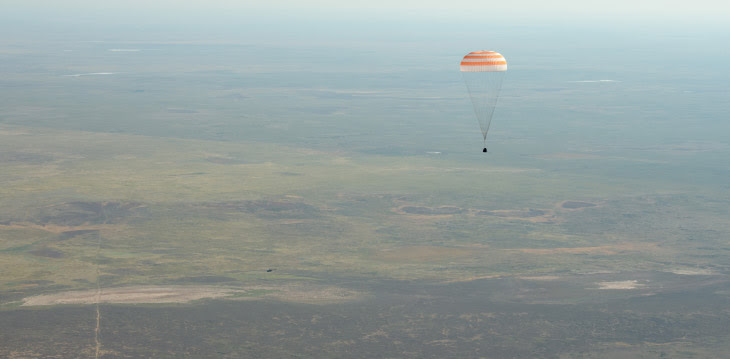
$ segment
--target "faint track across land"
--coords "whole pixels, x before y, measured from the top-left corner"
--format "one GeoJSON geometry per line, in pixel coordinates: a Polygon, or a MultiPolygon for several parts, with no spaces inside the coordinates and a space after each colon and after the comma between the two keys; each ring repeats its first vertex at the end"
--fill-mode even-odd
{"type": "MultiPolygon", "coordinates": [[[[95,342],[95,358],[98,359],[101,350],[100,331],[101,314],[100,309],[101,294],[100,271],[100,251],[101,247],[102,235],[98,233],[97,238],[97,245],[95,257],[96,271],[96,294],[95,299],[96,313],[95,342]]],[[[108,223],[108,218],[105,211],[102,207],[102,212],[104,216],[104,224],[108,223]]]]}

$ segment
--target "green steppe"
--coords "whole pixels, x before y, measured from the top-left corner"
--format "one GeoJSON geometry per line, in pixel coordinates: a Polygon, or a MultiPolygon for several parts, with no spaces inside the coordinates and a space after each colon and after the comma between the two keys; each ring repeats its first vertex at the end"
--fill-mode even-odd
{"type": "MultiPolygon", "coordinates": [[[[222,301],[200,300],[185,304],[101,304],[101,357],[145,356],[168,357],[322,357],[399,355],[404,358],[457,356],[474,357],[483,349],[498,357],[522,356],[552,358],[711,358],[723,353],[728,253],[724,233],[730,232],[723,209],[728,199],[659,180],[649,192],[640,179],[620,178],[609,181],[583,173],[481,164],[438,155],[390,156],[337,152],[250,142],[226,142],[4,126],[0,130],[1,173],[0,204],[0,316],[25,323],[3,329],[3,355],[22,358],[93,356],[94,315],[90,304],[22,308],[23,298],[81,290],[94,291],[98,281],[103,291],[144,286],[221,286],[235,290],[222,301]],[[598,290],[604,282],[635,283],[635,288],[598,290]]],[[[599,156],[581,160],[557,153],[549,161],[610,161],[599,156]]]]}
{"type": "MultiPolygon", "coordinates": [[[[236,20],[251,30],[229,34],[233,40],[139,33],[57,35],[39,28],[43,42],[17,30],[0,42],[0,357],[17,358],[316,358],[715,358],[727,356],[730,309],[730,210],[726,51],[720,34],[628,32],[585,32],[567,27],[535,37],[537,29],[512,27],[504,33],[511,66],[488,139],[489,154],[481,154],[481,140],[455,66],[464,49],[475,46],[455,27],[446,39],[428,22],[409,38],[354,43],[348,38],[314,43],[303,27],[301,39],[272,44],[238,38],[261,33],[236,20]],[[124,291],[166,290],[228,293],[185,302],[107,300],[124,291]],[[23,305],[26,298],[61,297],[84,294],[86,301],[46,305],[23,305]],[[674,63],[679,39],[698,63],[674,63]]],[[[367,22],[357,34],[370,34],[367,22]]]]}
{"type": "MultiPolygon", "coordinates": [[[[260,280],[307,280],[322,274],[390,279],[458,281],[494,276],[530,276],[620,271],[663,271],[699,268],[708,273],[720,265],[710,251],[697,248],[681,232],[709,222],[717,229],[724,215],[669,186],[658,185],[653,195],[631,193],[632,181],[598,182],[587,176],[579,180],[569,174],[532,169],[470,164],[434,156],[392,157],[372,155],[356,155],[254,143],[234,143],[81,132],[4,126],[0,134],[2,176],[0,226],[0,285],[5,293],[29,294],[43,288],[86,289],[95,286],[97,259],[105,286],[179,283],[194,277],[217,276],[243,283],[260,280]]],[[[703,241],[713,241],[711,232],[703,241]]]]}

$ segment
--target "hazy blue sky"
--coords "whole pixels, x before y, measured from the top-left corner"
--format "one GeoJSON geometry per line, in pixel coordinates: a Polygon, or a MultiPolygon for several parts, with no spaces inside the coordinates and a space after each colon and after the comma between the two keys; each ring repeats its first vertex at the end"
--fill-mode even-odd
{"type": "Polygon", "coordinates": [[[149,12],[170,20],[180,16],[193,17],[208,14],[217,14],[223,16],[244,16],[252,12],[288,15],[366,17],[370,16],[393,17],[418,16],[429,18],[479,19],[492,20],[498,17],[549,19],[612,19],[656,21],[667,20],[686,22],[724,21],[730,18],[730,3],[722,0],[697,0],[693,1],[673,0],[623,0],[601,1],[564,0],[554,1],[531,0],[501,1],[456,0],[448,1],[424,0],[373,0],[364,2],[329,0],[280,0],[254,1],[212,0],[208,1],[194,0],[181,1],[165,0],[146,1],[142,0],[108,1],[72,0],[60,2],[44,0],[3,0],[3,7],[36,11],[40,14],[46,11],[65,16],[69,13],[88,14],[101,14],[116,11],[135,11],[141,16],[149,12]]]}

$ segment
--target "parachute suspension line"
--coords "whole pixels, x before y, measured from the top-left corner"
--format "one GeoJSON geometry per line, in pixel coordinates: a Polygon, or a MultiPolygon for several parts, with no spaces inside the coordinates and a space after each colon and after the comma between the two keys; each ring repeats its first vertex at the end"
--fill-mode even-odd
{"type": "Polygon", "coordinates": [[[501,88],[504,72],[463,72],[463,76],[468,90],[470,99],[472,103],[475,115],[480,127],[483,136],[486,140],[501,88]]]}
{"type": "Polygon", "coordinates": [[[460,64],[460,70],[467,88],[474,112],[482,133],[485,146],[483,152],[486,152],[486,140],[489,129],[501,88],[504,75],[507,69],[507,63],[504,57],[500,54],[494,51],[476,51],[468,54],[463,58],[460,64]]]}

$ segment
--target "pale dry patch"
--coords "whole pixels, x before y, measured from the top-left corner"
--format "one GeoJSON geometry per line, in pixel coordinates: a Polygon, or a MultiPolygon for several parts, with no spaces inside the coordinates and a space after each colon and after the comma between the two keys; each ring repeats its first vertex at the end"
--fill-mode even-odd
{"type": "Polygon", "coordinates": [[[325,304],[338,303],[359,300],[365,297],[364,293],[339,287],[319,285],[289,283],[291,284],[248,286],[244,288],[244,296],[237,296],[229,299],[240,300],[274,300],[297,303],[314,304],[325,304]],[[246,292],[250,291],[268,291],[268,293],[250,296],[245,296],[246,292]]]}
{"type": "Polygon", "coordinates": [[[43,356],[41,354],[30,350],[25,350],[27,351],[12,351],[6,354],[9,356],[6,358],[11,359],[22,359],[35,358],[39,358],[43,356]]]}
{"type": "Polygon", "coordinates": [[[40,225],[27,222],[12,222],[11,224],[5,225],[0,225],[0,229],[36,229],[41,230],[52,233],[59,234],[65,232],[84,230],[101,230],[114,227],[118,227],[118,225],[91,225],[69,226],[58,225],[50,224],[40,225]]]}
{"type": "Polygon", "coordinates": [[[453,339],[441,339],[437,340],[433,340],[425,343],[427,344],[438,345],[449,346],[453,346],[457,344],[458,342],[457,340],[453,339]]]}
{"type": "Polygon", "coordinates": [[[34,306],[68,304],[88,304],[105,303],[129,304],[136,303],[183,303],[208,298],[217,298],[229,296],[244,292],[243,290],[231,288],[204,286],[134,286],[130,287],[104,288],[97,300],[97,290],[73,291],[33,296],[24,299],[22,306],[34,306]]]}
{"type": "Polygon", "coordinates": [[[717,274],[711,270],[705,269],[699,269],[701,268],[693,269],[681,268],[677,268],[675,269],[670,269],[668,272],[680,275],[712,275],[717,274]]]}
{"type": "Polygon", "coordinates": [[[280,224],[287,225],[298,224],[307,223],[311,223],[312,221],[296,219],[288,219],[284,220],[279,220],[278,223],[280,224]]]}
{"type": "Polygon", "coordinates": [[[548,275],[544,276],[522,276],[517,278],[525,280],[542,281],[552,281],[560,279],[560,277],[558,276],[553,276],[548,275]]]}
{"type": "Polygon", "coordinates": [[[465,340],[468,342],[479,342],[483,341],[483,336],[482,334],[478,334],[474,336],[465,340]]]}
{"type": "Polygon", "coordinates": [[[623,342],[614,342],[612,345],[616,347],[621,347],[626,348],[633,347],[635,346],[629,343],[623,342]]]}
{"type": "Polygon", "coordinates": [[[598,282],[599,288],[597,289],[606,290],[625,290],[636,289],[645,285],[639,284],[637,280],[627,280],[625,281],[610,281],[598,282]]]}
{"type": "Polygon", "coordinates": [[[22,306],[41,306],[71,304],[87,304],[104,303],[127,304],[150,304],[183,303],[204,299],[255,300],[275,300],[311,304],[326,304],[357,300],[364,297],[363,293],[338,287],[300,284],[281,284],[281,285],[234,287],[206,286],[136,286],[109,288],[102,288],[101,294],[97,297],[97,290],[72,291],[40,295],[24,298],[22,306]]]}
{"type": "Polygon", "coordinates": [[[486,276],[474,276],[465,278],[461,278],[449,280],[443,282],[441,282],[445,284],[452,283],[457,283],[468,282],[485,279],[491,279],[503,277],[500,275],[488,275],[486,276]]]}
{"type": "Polygon", "coordinates": [[[382,329],[378,329],[365,335],[361,338],[363,340],[368,341],[372,341],[376,340],[373,338],[390,338],[389,334],[387,332],[382,329]]]}

